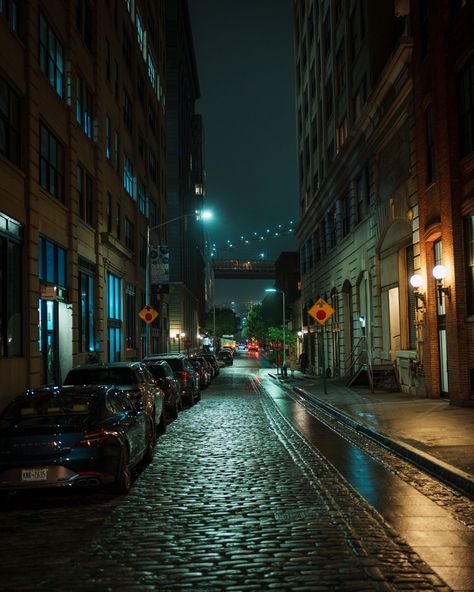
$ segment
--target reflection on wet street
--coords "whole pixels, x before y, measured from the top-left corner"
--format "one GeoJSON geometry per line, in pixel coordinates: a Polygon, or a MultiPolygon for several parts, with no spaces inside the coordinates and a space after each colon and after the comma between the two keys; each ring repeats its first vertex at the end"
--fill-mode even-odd
{"type": "Polygon", "coordinates": [[[316,418],[298,402],[299,397],[291,395],[284,391],[274,379],[268,377],[262,382],[263,386],[284,417],[289,420],[298,431],[329,460],[351,485],[355,488],[439,575],[454,590],[474,590],[474,532],[457,520],[445,509],[425,496],[365,452],[316,418]]]}

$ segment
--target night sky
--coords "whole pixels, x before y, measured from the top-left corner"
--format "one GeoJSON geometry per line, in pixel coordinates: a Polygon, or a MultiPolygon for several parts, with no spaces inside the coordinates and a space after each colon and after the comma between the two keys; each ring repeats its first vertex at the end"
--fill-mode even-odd
{"type": "MultiPolygon", "coordinates": [[[[209,239],[221,249],[228,239],[235,243],[242,236],[287,224],[291,220],[297,221],[298,202],[293,45],[292,0],[189,0],[190,11],[201,93],[196,110],[204,116],[204,163],[206,171],[206,202],[214,213],[214,220],[207,224],[209,239]]],[[[262,251],[267,259],[275,259],[281,251],[297,249],[296,240],[289,235],[279,239],[258,242],[232,251],[218,250],[218,258],[242,258],[257,259],[262,251]]],[[[271,285],[271,281],[240,281],[216,281],[216,303],[232,299],[249,298],[261,299],[264,287],[271,285]]]]}

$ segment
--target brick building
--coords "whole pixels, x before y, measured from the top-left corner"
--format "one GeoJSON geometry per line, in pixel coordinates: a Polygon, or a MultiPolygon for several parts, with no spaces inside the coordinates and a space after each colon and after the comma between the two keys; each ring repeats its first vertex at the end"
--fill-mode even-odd
{"type": "Polygon", "coordinates": [[[431,397],[449,397],[452,402],[459,405],[473,404],[474,395],[474,108],[474,2],[467,0],[452,1],[444,0],[413,0],[411,9],[414,38],[413,66],[418,192],[420,227],[420,291],[424,298],[419,320],[424,336],[424,370],[427,394],[431,397]],[[445,267],[446,278],[438,283],[432,273],[434,266],[441,264],[445,267]],[[449,290],[439,291],[438,286],[449,290]]]}

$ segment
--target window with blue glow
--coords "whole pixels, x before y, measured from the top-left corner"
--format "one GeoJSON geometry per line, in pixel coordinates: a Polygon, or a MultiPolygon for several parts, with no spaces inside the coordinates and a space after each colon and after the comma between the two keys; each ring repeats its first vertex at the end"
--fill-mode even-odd
{"type": "Polygon", "coordinates": [[[39,242],[39,280],[64,288],[67,288],[67,259],[66,250],[59,246],[55,243],[41,236],[39,242]]]}
{"type": "Polygon", "coordinates": [[[63,95],[63,78],[64,74],[63,53],[63,48],[57,37],[42,12],[39,12],[39,60],[40,68],[47,77],[51,85],[61,98],[63,95]]]}

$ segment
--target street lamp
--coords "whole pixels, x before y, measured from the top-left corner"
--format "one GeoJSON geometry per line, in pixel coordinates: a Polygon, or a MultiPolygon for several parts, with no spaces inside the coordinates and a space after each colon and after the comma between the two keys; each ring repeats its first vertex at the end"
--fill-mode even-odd
{"type": "MultiPolygon", "coordinates": [[[[184,219],[185,220],[191,216],[195,216],[196,221],[204,220],[208,220],[213,217],[213,213],[208,210],[195,210],[195,212],[181,215],[170,219],[156,225],[151,226],[147,225],[146,244],[146,282],[145,289],[147,304],[150,304],[151,300],[150,287],[150,233],[173,222],[184,219]]],[[[150,343],[150,327],[147,322],[145,337],[145,355],[149,355],[150,343]]]]}
{"type": "Polygon", "coordinates": [[[282,293],[282,319],[283,325],[282,323],[283,335],[283,344],[282,363],[281,367],[283,373],[283,369],[285,365],[285,350],[286,346],[285,341],[285,324],[286,326],[285,318],[286,314],[285,301],[285,292],[276,288],[267,288],[264,292],[271,293],[282,293]]]}

